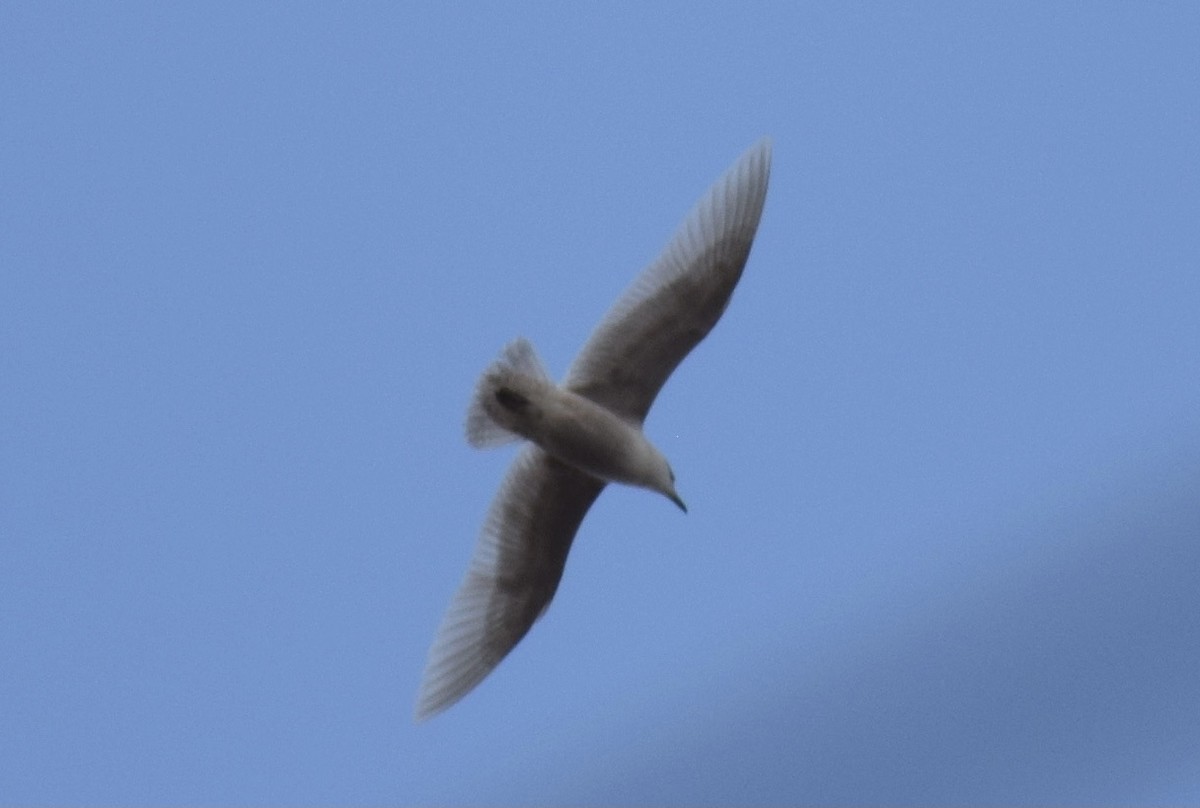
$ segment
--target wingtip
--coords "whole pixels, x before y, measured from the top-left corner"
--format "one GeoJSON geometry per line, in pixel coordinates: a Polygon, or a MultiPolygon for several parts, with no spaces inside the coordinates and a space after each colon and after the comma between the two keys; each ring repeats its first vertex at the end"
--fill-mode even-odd
{"type": "Polygon", "coordinates": [[[749,148],[742,159],[756,159],[761,161],[763,172],[769,174],[772,159],[773,149],[773,138],[769,135],[764,135],[749,148]]]}
{"type": "MultiPolygon", "coordinates": [[[[760,214],[770,176],[773,148],[773,139],[768,135],[764,135],[747,148],[712,187],[708,195],[696,208],[708,203],[709,198],[718,193],[730,193],[734,187],[741,189],[739,195],[756,202],[753,206],[760,214]]],[[[754,218],[757,225],[757,213],[754,218]]]]}
{"type": "Polygon", "coordinates": [[[421,700],[419,700],[414,709],[413,716],[413,724],[422,724],[440,712],[442,710],[437,708],[432,708],[421,700]]]}
{"type": "Polygon", "coordinates": [[[769,166],[773,150],[773,138],[769,135],[763,135],[749,146],[735,163],[740,163],[747,160],[757,158],[762,160],[769,166]]]}
{"type": "Polygon", "coordinates": [[[421,724],[444,712],[454,705],[472,690],[484,676],[480,676],[465,686],[460,682],[458,687],[448,687],[443,683],[432,681],[427,678],[422,682],[414,708],[413,715],[414,724],[421,724]]]}

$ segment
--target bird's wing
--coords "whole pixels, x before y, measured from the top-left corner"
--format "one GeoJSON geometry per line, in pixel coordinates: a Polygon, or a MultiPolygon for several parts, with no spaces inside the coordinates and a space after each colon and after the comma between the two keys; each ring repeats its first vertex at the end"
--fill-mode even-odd
{"type": "Polygon", "coordinates": [[[706,336],[724,311],[746,263],[764,205],[771,160],[771,142],[764,138],[744,153],[695,206],[658,259],[647,267],[612,307],[573,362],[564,386],[637,423],[643,421],[661,387],[683,358],[706,336]]]}
{"type": "Polygon", "coordinates": [[[514,648],[549,605],[559,583],[571,543],[584,516],[606,483],[568,466],[531,444],[520,451],[492,504],[466,576],[447,611],[431,649],[418,695],[417,718],[424,719],[452,705],[480,682],[514,648]]]}

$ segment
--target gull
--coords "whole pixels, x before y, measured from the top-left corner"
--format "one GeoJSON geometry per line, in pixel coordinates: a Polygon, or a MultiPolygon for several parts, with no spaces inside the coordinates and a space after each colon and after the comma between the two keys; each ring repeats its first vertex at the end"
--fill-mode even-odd
{"type": "Polygon", "coordinates": [[[467,413],[467,442],[478,449],[527,440],[510,467],[489,510],[465,578],[453,598],[432,645],[418,695],[415,717],[421,721],[451,706],[478,685],[520,641],[548,607],[558,587],[572,541],[587,511],[610,481],[659,492],[685,512],[668,460],[643,434],[642,424],[658,393],[675,368],[711,330],[725,310],[747,260],[765,202],[772,146],[765,137],[744,153],[696,204],[662,252],[618,299],[579,352],[560,387],[551,380],[529,342],[521,338],[510,343],[479,380],[467,413]]]}

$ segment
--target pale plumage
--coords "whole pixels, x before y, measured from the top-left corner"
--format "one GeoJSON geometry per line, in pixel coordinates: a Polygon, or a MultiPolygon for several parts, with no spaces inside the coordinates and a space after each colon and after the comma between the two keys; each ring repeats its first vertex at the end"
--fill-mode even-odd
{"type": "Polygon", "coordinates": [[[681,360],[705,337],[723,313],[745,265],[765,201],[772,150],[765,138],[745,153],[696,205],[663,252],[616,302],[575,359],[561,388],[553,386],[527,341],[515,341],[481,379],[467,419],[468,440],[474,446],[491,446],[524,436],[532,441],[521,449],[492,504],[465,579],[453,599],[430,652],[417,703],[417,718],[427,717],[453,704],[483,679],[523,637],[548,606],[558,586],[573,538],[587,511],[608,481],[624,482],[661,492],[682,508],[667,461],[641,433],[641,424],[662,386],[681,360]]]}

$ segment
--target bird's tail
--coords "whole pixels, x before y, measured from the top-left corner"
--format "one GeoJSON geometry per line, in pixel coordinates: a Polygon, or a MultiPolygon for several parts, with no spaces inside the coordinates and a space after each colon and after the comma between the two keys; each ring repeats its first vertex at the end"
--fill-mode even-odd
{"type": "Polygon", "coordinates": [[[467,414],[466,435],[468,443],[475,448],[485,448],[497,446],[519,439],[523,435],[522,423],[528,423],[538,406],[540,390],[553,384],[529,341],[523,338],[517,338],[506,346],[497,360],[485,370],[477,385],[467,414]]]}

